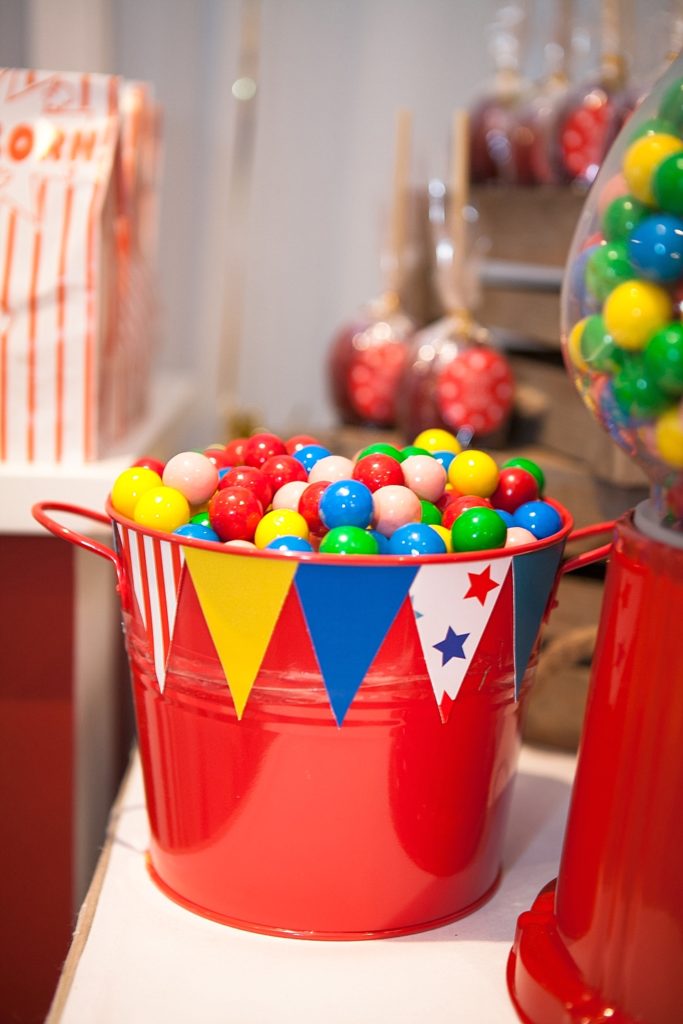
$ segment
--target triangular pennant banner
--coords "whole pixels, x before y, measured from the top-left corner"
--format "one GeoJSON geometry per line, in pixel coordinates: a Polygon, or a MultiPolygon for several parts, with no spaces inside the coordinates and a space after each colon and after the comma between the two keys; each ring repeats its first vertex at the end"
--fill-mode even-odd
{"type": "Polygon", "coordinates": [[[228,555],[185,546],[185,558],[203,614],[231,692],[238,718],[242,715],[296,570],[296,562],[288,559],[264,559],[252,556],[228,555]]]}
{"type": "Polygon", "coordinates": [[[421,566],[410,591],[410,595],[420,642],[437,703],[440,709],[446,695],[451,701],[455,699],[474,657],[509,570],[512,557],[502,557],[475,561],[442,563],[421,566]]]}
{"type": "Polygon", "coordinates": [[[354,566],[348,563],[339,566],[301,563],[297,572],[295,583],[314,650],[337,723],[341,725],[349,707],[407,595],[417,570],[411,566],[354,566]]]}
{"type": "Polygon", "coordinates": [[[559,543],[513,557],[514,602],[514,642],[515,696],[518,697],[521,685],[541,624],[554,583],[562,552],[562,547],[559,543]]]}
{"type": "Polygon", "coordinates": [[[128,559],[135,598],[152,656],[156,678],[161,692],[164,690],[167,664],[176,615],[178,594],[182,574],[183,554],[179,545],[120,526],[120,544],[128,559]]]}

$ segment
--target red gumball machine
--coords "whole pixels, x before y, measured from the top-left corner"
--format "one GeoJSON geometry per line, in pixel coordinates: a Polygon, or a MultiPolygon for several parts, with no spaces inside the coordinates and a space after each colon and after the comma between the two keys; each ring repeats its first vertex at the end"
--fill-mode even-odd
{"type": "Polygon", "coordinates": [[[468,116],[460,110],[453,119],[452,172],[446,217],[446,189],[441,181],[431,181],[429,188],[429,213],[436,254],[436,287],[446,315],[416,334],[411,342],[409,358],[402,382],[399,406],[399,421],[404,436],[410,440],[429,427],[439,426],[455,434],[466,446],[475,435],[489,444],[502,431],[512,411],[513,395],[513,378],[507,359],[492,346],[489,332],[476,322],[470,311],[475,303],[478,284],[476,244],[472,244],[469,215],[474,213],[468,202],[469,152],[468,116]]]}
{"type": "Polygon", "coordinates": [[[683,614],[683,327],[678,299],[683,271],[683,59],[679,58],[644,102],[614,146],[589,198],[571,252],[563,299],[565,359],[583,400],[617,443],[641,463],[652,481],[652,497],[616,523],[573,794],[558,878],[543,889],[530,910],[520,916],[508,971],[509,990],[522,1020],[539,1024],[604,1022],[678,1024],[683,1011],[683,757],[683,653],[679,632],[683,614]],[[580,260],[583,242],[597,231],[603,252],[617,244],[629,273],[611,279],[580,260]],[[605,205],[600,195],[620,172],[628,190],[605,205]]]}

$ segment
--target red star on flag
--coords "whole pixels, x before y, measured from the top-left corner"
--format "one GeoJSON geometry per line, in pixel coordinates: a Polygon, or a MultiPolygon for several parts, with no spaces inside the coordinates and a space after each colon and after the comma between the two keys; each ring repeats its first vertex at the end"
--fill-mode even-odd
{"type": "Polygon", "coordinates": [[[489,565],[480,573],[468,573],[470,584],[468,592],[464,595],[465,599],[470,598],[477,598],[482,606],[484,605],[489,592],[500,586],[500,584],[491,579],[489,565]]]}

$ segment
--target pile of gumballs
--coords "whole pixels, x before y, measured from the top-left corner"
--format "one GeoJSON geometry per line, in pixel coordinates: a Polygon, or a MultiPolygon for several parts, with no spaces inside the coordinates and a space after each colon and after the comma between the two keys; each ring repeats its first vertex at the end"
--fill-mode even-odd
{"type": "Polygon", "coordinates": [[[671,510],[683,519],[683,495],[674,489],[683,471],[683,272],[683,79],[677,79],[664,91],[652,117],[627,124],[614,152],[622,150],[617,172],[596,182],[593,217],[582,218],[580,246],[570,267],[568,282],[569,323],[566,350],[584,400],[618,442],[631,454],[639,456],[655,480],[671,492],[671,510]]]}
{"type": "Polygon", "coordinates": [[[542,498],[545,484],[544,474],[537,464],[525,458],[510,459],[500,468],[485,451],[462,450],[455,436],[443,429],[424,430],[411,446],[400,449],[382,442],[367,446],[353,459],[333,454],[309,435],[299,435],[284,441],[272,433],[259,433],[200,451],[182,451],[164,464],[146,457],[121,473],[112,486],[111,503],[115,512],[144,528],[234,547],[346,555],[428,555],[524,546],[557,533],[564,523],[558,510],[542,498]]]}

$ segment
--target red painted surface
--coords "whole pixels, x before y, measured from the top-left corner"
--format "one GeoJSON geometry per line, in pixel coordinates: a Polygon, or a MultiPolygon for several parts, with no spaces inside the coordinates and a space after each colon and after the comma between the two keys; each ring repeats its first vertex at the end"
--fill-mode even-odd
{"type": "Polygon", "coordinates": [[[0,944],[0,1015],[3,1020],[27,1022],[44,1020],[70,942],[72,922],[73,806],[73,721],[72,716],[73,638],[73,550],[48,537],[0,536],[0,738],[0,877],[2,881],[0,944]]]}
{"type": "Polygon", "coordinates": [[[681,649],[681,623],[683,619],[683,551],[649,540],[635,530],[628,517],[618,523],[614,551],[608,571],[602,616],[576,777],[555,898],[539,897],[531,914],[520,917],[510,973],[513,995],[524,1019],[546,1024],[573,1021],[602,1021],[595,1008],[614,1010],[612,1021],[646,1021],[650,1024],[679,1024],[683,1005],[683,660],[681,649]],[[585,1004],[592,999],[594,1010],[588,1013],[585,1004]]]}

